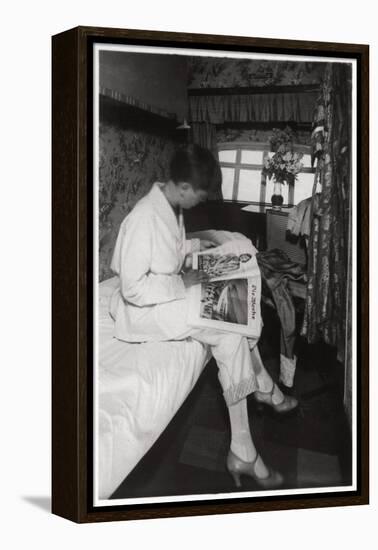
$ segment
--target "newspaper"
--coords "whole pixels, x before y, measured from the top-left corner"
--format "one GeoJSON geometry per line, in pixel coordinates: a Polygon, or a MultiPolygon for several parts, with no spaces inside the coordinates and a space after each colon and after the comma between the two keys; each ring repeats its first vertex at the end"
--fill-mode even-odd
{"type": "Polygon", "coordinates": [[[261,330],[261,314],[260,310],[261,282],[260,272],[255,255],[255,250],[251,242],[247,240],[231,240],[217,247],[193,254],[193,269],[199,269],[209,274],[209,281],[190,287],[188,325],[196,327],[202,327],[215,328],[219,330],[235,332],[251,337],[259,337],[261,330]]]}

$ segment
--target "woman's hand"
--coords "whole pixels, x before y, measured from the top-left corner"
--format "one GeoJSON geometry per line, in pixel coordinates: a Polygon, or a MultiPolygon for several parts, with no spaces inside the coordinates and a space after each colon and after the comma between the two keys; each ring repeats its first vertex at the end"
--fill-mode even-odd
{"type": "Polygon", "coordinates": [[[200,242],[200,251],[206,250],[207,249],[212,248],[217,246],[217,244],[212,241],[204,239],[201,239],[200,242]]]}
{"type": "Polygon", "coordinates": [[[192,254],[188,254],[185,258],[183,270],[186,271],[187,271],[192,268],[193,263],[193,259],[192,254]]]}
{"type": "Polygon", "coordinates": [[[204,271],[191,269],[181,274],[185,287],[188,288],[197,284],[208,281],[209,277],[204,271]]]}

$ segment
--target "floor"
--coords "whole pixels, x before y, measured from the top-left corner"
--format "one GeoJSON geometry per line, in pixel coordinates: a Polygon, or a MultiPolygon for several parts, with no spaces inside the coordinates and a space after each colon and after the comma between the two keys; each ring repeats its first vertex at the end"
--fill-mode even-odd
{"type": "MultiPolygon", "coordinates": [[[[343,369],[336,359],[333,349],[323,344],[308,346],[299,339],[297,372],[293,392],[299,400],[298,410],[281,416],[267,407],[261,411],[251,395],[248,399],[250,423],[255,443],[266,463],[283,474],[285,481],[284,489],[349,485],[351,481],[351,442],[349,425],[343,407],[343,369]]],[[[228,415],[221,393],[218,381],[216,364],[212,361],[206,368],[193,391],[156,444],[115,492],[112,498],[125,498],[168,495],[230,493],[236,490],[231,477],[226,470],[225,465],[230,439],[228,415]]],[[[278,345],[279,331],[273,315],[265,324],[260,349],[265,364],[275,380],[278,373],[278,345]]],[[[261,490],[253,480],[244,476],[242,491],[261,490]]]]}

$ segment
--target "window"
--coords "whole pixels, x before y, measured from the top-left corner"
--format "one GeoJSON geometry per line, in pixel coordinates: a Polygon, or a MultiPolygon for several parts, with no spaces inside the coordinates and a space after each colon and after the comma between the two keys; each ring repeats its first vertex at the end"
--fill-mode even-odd
{"type": "MultiPolygon", "coordinates": [[[[265,143],[239,143],[220,143],[218,150],[219,158],[222,174],[222,191],[224,200],[245,202],[270,205],[274,182],[261,175],[265,157],[275,154],[269,151],[269,145],[265,143]]],[[[292,206],[311,195],[314,181],[314,170],[311,166],[310,148],[306,146],[295,146],[293,150],[304,153],[302,161],[304,165],[303,170],[299,174],[294,186],[282,185],[282,192],[284,199],[284,206],[292,206]]]]}

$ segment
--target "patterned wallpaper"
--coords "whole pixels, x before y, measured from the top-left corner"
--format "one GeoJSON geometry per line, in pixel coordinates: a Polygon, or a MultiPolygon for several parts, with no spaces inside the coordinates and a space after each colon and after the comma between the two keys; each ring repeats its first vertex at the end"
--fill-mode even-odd
{"type": "Polygon", "coordinates": [[[153,182],[166,179],[169,162],[174,149],[173,141],[146,131],[124,129],[110,124],[102,123],[100,127],[99,195],[99,280],[101,281],[113,275],[109,267],[116,239],[121,222],[138,200],[148,192],[153,182]]]}
{"type": "Polygon", "coordinates": [[[320,84],[326,63],[287,61],[256,60],[201,57],[190,57],[188,65],[188,88],[229,87],[247,86],[254,87],[293,85],[320,84]]]}

